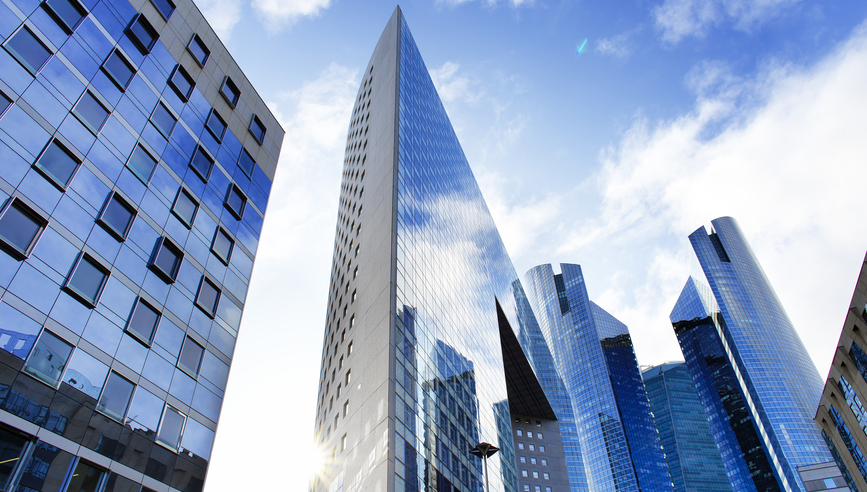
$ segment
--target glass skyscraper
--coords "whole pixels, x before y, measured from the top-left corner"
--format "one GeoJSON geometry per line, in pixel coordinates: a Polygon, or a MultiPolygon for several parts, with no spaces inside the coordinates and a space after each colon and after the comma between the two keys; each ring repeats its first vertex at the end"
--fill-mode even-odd
{"type": "Polygon", "coordinates": [[[256,251],[284,132],[195,6],[188,0],[1,0],[0,11],[0,302],[0,489],[22,491],[202,491],[256,251]]]}
{"type": "Polygon", "coordinates": [[[627,327],[589,299],[580,265],[560,264],[562,274],[554,274],[551,264],[536,266],[526,273],[524,284],[553,357],[558,372],[562,378],[571,401],[577,430],[577,436],[589,488],[594,491],[640,490],[645,491],[673,491],[672,484],[637,363],[627,327]]]}
{"type": "Polygon", "coordinates": [[[670,316],[687,364],[691,371],[734,491],[776,490],[806,491],[797,468],[834,460],[813,420],[822,387],[821,380],[812,361],[736,221],[728,216],[712,220],[713,229],[709,234],[703,226],[689,236],[705,279],[689,278],[670,316]]]}

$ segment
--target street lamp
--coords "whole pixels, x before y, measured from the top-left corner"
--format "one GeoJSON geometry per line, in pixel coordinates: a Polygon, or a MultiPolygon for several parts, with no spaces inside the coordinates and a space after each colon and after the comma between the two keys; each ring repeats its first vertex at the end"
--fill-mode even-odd
{"type": "Polygon", "coordinates": [[[487,442],[480,443],[470,450],[471,454],[481,457],[484,463],[485,487],[485,491],[489,492],[489,487],[487,473],[487,458],[492,456],[498,452],[500,449],[487,442]]]}

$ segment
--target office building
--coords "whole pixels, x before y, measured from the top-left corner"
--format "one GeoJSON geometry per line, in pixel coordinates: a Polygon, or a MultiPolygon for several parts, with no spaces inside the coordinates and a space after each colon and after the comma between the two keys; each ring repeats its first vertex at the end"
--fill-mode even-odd
{"type": "Polygon", "coordinates": [[[239,325],[283,135],[283,131],[191,0],[2,0],[0,8],[0,340],[0,490],[104,491],[202,491],[239,325]]]}
{"type": "Polygon", "coordinates": [[[691,372],[733,489],[737,491],[807,491],[798,471],[799,467],[829,462],[834,460],[813,420],[821,392],[821,379],[805,348],[736,221],[728,216],[712,220],[711,233],[702,226],[689,237],[702,271],[701,278],[689,278],[670,316],[687,365],[691,372]]]}
{"type": "Polygon", "coordinates": [[[637,490],[648,491],[673,491],[672,484],[634,352],[627,327],[589,299],[581,267],[573,264],[560,264],[562,274],[555,274],[550,263],[530,269],[525,276],[524,285],[547,343],[551,350],[557,371],[561,375],[572,404],[579,445],[589,488],[594,491],[637,490]]]}
{"type": "Polygon", "coordinates": [[[669,362],[643,369],[642,376],[660,439],[676,492],[731,492],[732,488],[725,473],[720,456],[709,427],[689,369],[683,362],[669,362]]]}

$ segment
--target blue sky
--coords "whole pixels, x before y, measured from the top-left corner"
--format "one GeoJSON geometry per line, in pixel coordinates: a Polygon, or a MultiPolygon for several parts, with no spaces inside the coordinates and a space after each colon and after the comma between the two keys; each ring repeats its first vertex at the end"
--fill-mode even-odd
{"type": "MultiPolygon", "coordinates": [[[[867,245],[863,183],[867,182],[867,3],[853,0],[635,0],[622,2],[453,0],[415,0],[400,4],[520,275],[538,263],[581,263],[592,299],[629,326],[641,365],[682,359],[667,317],[694,264],[686,236],[719,215],[737,217],[822,375],[826,374],[867,245]]],[[[206,490],[303,490],[307,486],[322,335],[346,130],[360,76],[395,5],[389,2],[334,0],[209,0],[196,2],[287,131],[236,351],[206,490]]]]}

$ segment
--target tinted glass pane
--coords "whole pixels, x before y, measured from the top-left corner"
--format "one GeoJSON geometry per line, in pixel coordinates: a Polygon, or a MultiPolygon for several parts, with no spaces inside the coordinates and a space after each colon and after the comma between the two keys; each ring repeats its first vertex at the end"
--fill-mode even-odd
{"type": "Polygon", "coordinates": [[[176,122],[175,118],[163,104],[158,104],[155,109],[151,118],[151,120],[159,131],[167,138],[168,138],[176,122]]]}
{"type": "Polygon", "coordinates": [[[118,420],[122,420],[132,395],[134,384],[123,378],[112,371],[106,383],[102,396],[96,409],[118,420]]]}
{"type": "Polygon", "coordinates": [[[175,7],[173,3],[169,0],[152,0],[152,2],[158,9],[165,19],[166,18],[168,20],[172,13],[175,7]]]}
{"type": "Polygon", "coordinates": [[[173,210],[188,226],[191,226],[197,209],[197,203],[183,191],[180,191],[173,210]]]}
{"type": "Polygon", "coordinates": [[[156,33],[145,18],[140,14],[130,28],[131,32],[136,41],[140,44],[139,48],[142,48],[145,52],[149,52],[156,38],[156,33]]]}
{"type": "Polygon", "coordinates": [[[0,219],[0,239],[23,254],[26,254],[34,240],[42,228],[42,224],[35,221],[31,214],[26,211],[21,207],[20,203],[16,201],[9,207],[0,219]]]}
{"type": "Polygon", "coordinates": [[[125,238],[125,236],[133,217],[133,211],[120,201],[117,195],[113,195],[111,199],[108,203],[101,217],[102,221],[117,233],[121,238],[125,238]]]}
{"type": "Polygon", "coordinates": [[[73,347],[48,331],[43,331],[37,343],[33,349],[28,359],[24,369],[25,372],[43,381],[52,386],[56,386],[72,351],[73,347]]]}
{"type": "Polygon", "coordinates": [[[233,241],[220,229],[217,230],[212,249],[216,255],[224,261],[228,263],[233,245],[233,241]]]}
{"type": "Polygon", "coordinates": [[[69,31],[72,31],[79,21],[83,18],[84,14],[79,5],[72,0],[48,0],[44,3],[49,8],[62,23],[65,28],[69,31]]]}
{"type": "Polygon", "coordinates": [[[231,79],[227,77],[225,82],[222,88],[222,92],[227,99],[234,105],[236,105],[239,99],[240,95],[240,91],[231,79]]]}
{"type": "Polygon", "coordinates": [[[9,432],[0,428],[0,489],[7,490],[9,478],[22,455],[26,445],[29,441],[18,435],[9,432]]]}
{"type": "Polygon", "coordinates": [[[239,167],[248,175],[246,176],[252,176],[253,169],[255,165],[255,162],[246,149],[242,149],[242,151],[238,163],[239,167]]]}
{"type": "Polygon", "coordinates": [[[261,143],[263,142],[265,133],[265,128],[264,126],[258,117],[254,115],[252,119],[250,128],[251,132],[257,139],[261,143]]]}
{"type": "Polygon", "coordinates": [[[209,55],[209,51],[201,40],[198,35],[195,35],[191,41],[189,46],[189,50],[200,64],[204,66],[206,62],[209,55]]]}
{"type": "Polygon", "coordinates": [[[183,68],[179,65],[171,77],[170,81],[174,87],[184,99],[188,99],[190,93],[194,85],[192,79],[188,76],[183,68]]]}
{"type": "Polygon", "coordinates": [[[198,148],[194,155],[190,164],[206,182],[210,174],[213,163],[209,157],[205,154],[201,148],[198,148]]]}
{"type": "Polygon", "coordinates": [[[161,315],[148,305],[139,300],[131,317],[128,324],[127,329],[134,332],[145,341],[151,341],[158,322],[161,315]]]}
{"type": "Polygon", "coordinates": [[[36,167],[53,180],[58,185],[65,188],[68,184],[79,164],[69,153],[54,140],[46,149],[36,163],[36,167]]]}
{"type": "Polygon", "coordinates": [[[173,449],[177,449],[180,441],[181,433],[183,429],[185,418],[182,414],[170,406],[166,406],[162,421],[158,435],[158,440],[167,445],[173,449]]]}
{"type": "Polygon", "coordinates": [[[94,133],[98,132],[109,115],[109,111],[105,109],[99,101],[88,91],[84,93],[75,108],[75,112],[94,133]]]}
{"type": "Polygon", "coordinates": [[[142,147],[137,146],[126,165],[145,183],[148,183],[152,173],[157,163],[142,147]]]}
{"type": "Polygon", "coordinates": [[[237,217],[241,216],[246,199],[236,187],[232,186],[231,187],[226,201],[226,205],[237,217]]]}
{"type": "Polygon", "coordinates": [[[105,472],[83,461],[79,461],[75,468],[67,491],[70,492],[96,492],[100,484],[100,480],[105,472]]]}
{"type": "Polygon", "coordinates": [[[193,374],[198,374],[200,364],[204,349],[190,338],[187,338],[184,344],[178,363],[182,367],[193,374]]]}
{"type": "Polygon", "coordinates": [[[132,66],[115,50],[106,61],[104,65],[105,70],[113,79],[117,85],[124,89],[127,87],[135,72],[132,66]]]}
{"type": "Polygon", "coordinates": [[[219,291],[209,282],[203,278],[197,298],[197,303],[207,312],[212,315],[216,313],[216,306],[219,296],[219,291]]]}
{"type": "Polygon", "coordinates": [[[0,115],[10,106],[12,101],[4,94],[0,92],[0,115]]]}
{"type": "Polygon", "coordinates": [[[26,28],[22,28],[9,39],[5,46],[16,58],[20,62],[33,74],[37,72],[47,60],[51,56],[51,52],[26,28]]]}
{"type": "Polygon", "coordinates": [[[154,264],[168,276],[174,279],[176,268],[180,259],[179,254],[169,247],[164,242],[159,249],[155,259],[154,264]]]}
{"type": "Polygon", "coordinates": [[[212,111],[207,121],[207,126],[210,131],[215,137],[218,141],[222,140],[227,125],[216,112],[217,111],[212,111]]]}
{"type": "Polygon", "coordinates": [[[67,285],[91,303],[95,305],[100,290],[104,283],[107,275],[99,268],[87,257],[83,257],[77,266],[70,279],[67,285]]]}

